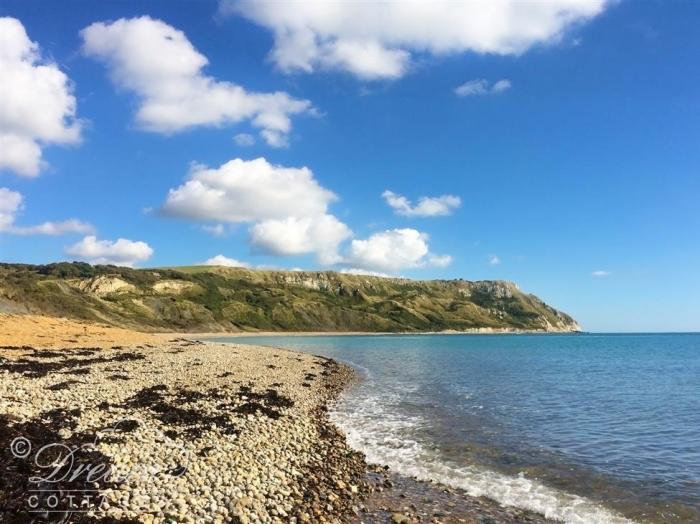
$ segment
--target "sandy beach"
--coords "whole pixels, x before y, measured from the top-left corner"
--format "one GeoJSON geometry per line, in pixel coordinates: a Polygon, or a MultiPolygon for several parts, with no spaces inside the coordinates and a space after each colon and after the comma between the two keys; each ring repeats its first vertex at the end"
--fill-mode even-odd
{"type": "Polygon", "coordinates": [[[0,499],[3,520],[14,521],[40,517],[49,521],[100,522],[543,522],[542,517],[515,509],[505,509],[485,499],[475,499],[443,487],[399,477],[379,465],[367,466],[363,455],[349,448],[343,435],[327,420],[327,407],[354,378],[354,371],[329,359],[269,347],[205,343],[174,335],[152,335],[59,319],[5,314],[0,320],[0,443],[4,465],[0,499]]]}

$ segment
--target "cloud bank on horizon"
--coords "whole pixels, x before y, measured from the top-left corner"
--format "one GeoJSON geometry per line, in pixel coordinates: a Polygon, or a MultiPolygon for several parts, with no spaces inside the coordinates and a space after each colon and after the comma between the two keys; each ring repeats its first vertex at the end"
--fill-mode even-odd
{"type": "Polygon", "coordinates": [[[413,1],[357,2],[352,0],[291,2],[277,2],[273,0],[220,0],[220,12],[225,16],[241,16],[271,31],[274,38],[274,45],[269,57],[281,71],[310,73],[320,70],[341,70],[365,80],[390,79],[400,78],[409,71],[417,55],[441,56],[469,52],[481,54],[518,55],[537,45],[558,42],[570,26],[588,21],[601,13],[607,4],[606,0],[551,0],[544,2],[522,2],[518,0],[481,0],[462,2],[443,0],[428,2],[413,1]]]}

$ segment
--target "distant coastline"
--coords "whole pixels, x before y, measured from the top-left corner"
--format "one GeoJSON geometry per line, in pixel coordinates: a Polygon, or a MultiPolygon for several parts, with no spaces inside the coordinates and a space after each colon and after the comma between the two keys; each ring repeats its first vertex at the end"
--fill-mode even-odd
{"type": "MultiPolygon", "coordinates": [[[[261,331],[257,332],[249,331],[201,332],[180,332],[179,335],[190,338],[239,337],[243,338],[252,337],[304,337],[327,336],[414,336],[455,335],[570,335],[589,334],[585,331],[554,331],[532,330],[498,329],[490,328],[477,328],[467,331],[446,330],[442,331],[416,331],[394,332],[348,331],[261,331]]],[[[156,333],[162,335],[172,335],[173,332],[156,333]]]]}

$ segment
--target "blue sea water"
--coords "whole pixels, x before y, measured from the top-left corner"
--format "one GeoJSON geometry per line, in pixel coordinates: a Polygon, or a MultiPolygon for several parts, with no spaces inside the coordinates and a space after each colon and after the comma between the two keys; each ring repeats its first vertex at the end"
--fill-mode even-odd
{"type": "Polygon", "coordinates": [[[351,445],[364,452],[370,461],[388,465],[399,473],[438,481],[508,504],[530,509],[567,522],[700,522],[700,334],[581,334],[575,335],[435,335],[253,337],[229,341],[285,347],[334,358],[356,367],[364,380],[347,391],[331,415],[343,429],[351,445]]]}

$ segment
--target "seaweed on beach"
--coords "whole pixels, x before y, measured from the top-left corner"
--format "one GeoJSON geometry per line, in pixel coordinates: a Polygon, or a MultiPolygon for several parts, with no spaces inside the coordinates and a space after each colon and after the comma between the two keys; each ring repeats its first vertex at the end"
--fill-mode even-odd
{"type": "Polygon", "coordinates": [[[162,392],[167,391],[168,387],[162,384],[161,385],[157,385],[147,388],[142,389],[128,400],[125,407],[140,408],[148,408],[162,400],[162,392]]]}
{"type": "Polygon", "coordinates": [[[131,380],[129,376],[122,374],[113,374],[107,377],[108,379],[113,381],[118,380],[126,381],[131,380]]]}
{"type": "Polygon", "coordinates": [[[103,360],[106,362],[120,362],[140,360],[145,360],[146,357],[142,354],[134,352],[127,352],[125,353],[119,353],[117,356],[103,360]]]}
{"type": "Polygon", "coordinates": [[[86,375],[91,373],[90,368],[80,368],[76,369],[70,370],[64,372],[65,374],[78,375],[86,375]]]}
{"type": "Polygon", "coordinates": [[[62,356],[60,352],[51,350],[32,349],[31,353],[24,355],[30,357],[43,359],[44,358],[59,358],[62,356]]]}
{"type": "Polygon", "coordinates": [[[96,353],[101,351],[101,348],[95,347],[89,347],[87,348],[82,348],[75,350],[62,350],[65,351],[71,351],[74,355],[81,356],[90,356],[96,353]]]}
{"type": "Polygon", "coordinates": [[[207,398],[207,394],[198,391],[183,389],[179,389],[176,394],[176,400],[187,403],[196,401],[207,398]]]}
{"type": "Polygon", "coordinates": [[[85,509],[98,509],[101,502],[100,490],[116,487],[109,479],[110,459],[92,447],[84,445],[94,440],[93,436],[71,432],[76,426],[80,410],[70,410],[54,409],[41,414],[38,418],[20,423],[4,414],[0,414],[0,462],[3,466],[3,473],[0,477],[0,520],[9,517],[15,522],[93,522],[97,519],[84,513],[85,509]],[[57,465],[61,465],[52,482],[29,480],[39,478],[47,478],[57,465]],[[66,458],[67,448],[72,450],[71,460],[66,460],[61,464],[61,457],[66,458]],[[102,474],[89,477],[88,471],[97,471],[101,468],[102,474]],[[37,513],[36,509],[49,509],[53,510],[48,513],[37,513]],[[69,438],[62,438],[65,434],[62,430],[69,430],[69,438]],[[50,468],[41,468],[40,464],[51,464],[50,468]],[[37,453],[41,453],[41,460],[35,460],[37,453]],[[77,507],[75,500],[81,502],[83,507],[77,507]],[[19,443],[28,444],[28,447],[20,447],[19,443]]]}
{"type": "Polygon", "coordinates": [[[4,359],[0,359],[0,370],[5,370],[14,373],[22,374],[31,378],[40,378],[46,376],[51,373],[75,371],[78,368],[85,368],[92,365],[113,362],[121,362],[139,360],[144,360],[146,356],[133,352],[121,353],[111,357],[103,356],[88,358],[80,358],[70,357],[62,353],[43,356],[33,355],[34,359],[24,357],[14,360],[4,359]],[[52,357],[57,357],[61,360],[44,360],[52,357]]]}
{"type": "Polygon", "coordinates": [[[38,378],[46,376],[50,373],[62,370],[65,366],[60,362],[47,362],[32,360],[24,358],[13,360],[8,360],[4,359],[0,361],[0,370],[5,370],[14,373],[22,374],[32,378],[38,378]]]}
{"type": "Polygon", "coordinates": [[[251,388],[247,386],[240,386],[239,396],[244,402],[234,408],[234,412],[247,415],[253,415],[260,413],[269,418],[274,419],[278,419],[283,415],[279,408],[288,408],[293,406],[294,402],[287,397],[281,395],[274,389],[268,389],[263,393],[259,393],[253,392],[251,388]]]}
{"type": "Polygon", "coordinates": [[[47,387],[46,389],[50,390],[51,391],[56,391],[68,389],[71,385],[78,384],[79,382],[80,381],[72,380],[67,380],[47,387]]]}
{"type": "Polygon", "coordinates": [[[131,432],[138,428],[140,424],[137,420],[129,419],[120,420],[113,428],[108,428],[115,431],[120,432],[131,432]]]}
{"type": "Polygon", "coordinates": [[[208,414],[204,410],[177,406],[168,401],[170,396],[174,401],[184,404],[190,403],[207,397],[207,395],[187,390],[181,390],[173,395],[169,395],[167,385],[158,385],[143,389],[126,401],[124,408],[145,408],[152,412],[157,419],[170,428],[166,435],[172,437],[173,433],[177,437],[176,429],[193,439],[203,431],[210,428],[212,424],[221,429],[224,434],[235,434],[239,432],[226,414],[208,414]]]}

